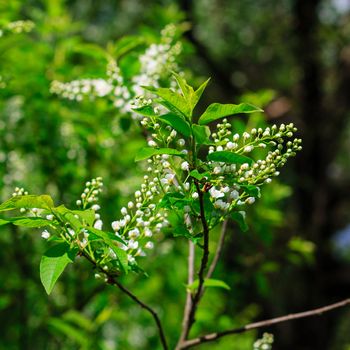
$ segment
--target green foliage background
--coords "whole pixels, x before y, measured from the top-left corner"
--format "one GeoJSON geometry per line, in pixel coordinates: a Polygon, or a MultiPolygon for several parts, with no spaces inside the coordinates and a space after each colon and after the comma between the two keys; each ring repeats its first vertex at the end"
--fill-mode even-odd
{"type": "MultiPolygon", "coordinates": [[[[6,88],[0,90],[0,188],[2,200],[8,199],[16,186],[24,187],[32,193],[50,193],[57,203],[74,204],[87,180],[102,175],[106,186],[102,198],[102,218],[109,223],[138,186],[143,172],[134,163],[135,152],[146,143],[137,128],[103,99],[78,103],[62,100],[50,93],[50,82],[55,79],[66,81],[83,77],[97,77],[105,75],[105,63],[94,46],[84,51],[77,49],[86,43],[111,48],[119,37],[132,34],[152,42],[166,23],[188,21],[193,22],[184,36],[184,53],[180,64],[196,84],[207,76],[212,76],[212,83],[205,96],[207,102],[249,102],[266,108],[267,118],[260,114],[234,122],[238,131],[244,130],[246,122],[249,128],[263,126],[271,122],[295,121],[307,146],[302,157],[290,166],[282,181],[265,190],[261,199],[248,215],[250,230],[243,234],[231,223],[222,263],[214,276],[231,285],[231,291],[212,288],[202,301],[193,334],[239,326],[254,320],[318,306],[348,295],[350,287],[348,252],[343,259],[332,247],[334,233],[349,224],[349,109],[344,94],[349,86],[349,14],[329,1],[316,1],[316,23],[309,22],[312,32],[301,39],[296,22],[302,23],[312,10],[300,9],[300,1],[195,1],[102,1],[0,1],[1,23],[22,19],[31,19],[36,26],[32,33],[0,37],[0,74],[7,82],[6,88]],[[312,58],[297,53],[309,41],[312,58]],[[323,85],[317,89],[312,83],[317,83],[321,76],[323,85]],[[306,73],[315,69],[315,80],[306,73]]],[[[39,232],[11,226],[1,228],[0,279],[0,349],[159,349],[159,343],[153,322],[148,315],[113,288],[95,280],[89,265],[83,261],[70,266],[48,298],[40,283],[38,270],[40,257],[46,248],[39,232]]],[[[129,275],[124,283],[158,310],[172,345],[177,341],[185,296],[187,246],[185,240],[162,236],[152,255],[143,261],[150,278],[129,275]]],[[[294,325],[272,328],[278,349],[347,349],[350,345],[347,329],[349,311],[343,310],[321,320],[316,319],[294,325]],[[318,334],[311,344],[303,337],[307,333],[318,334]]],[[[204,349],[251,349],[257,332],[223,339],[219,342],[200,346],[204,349]]]]}

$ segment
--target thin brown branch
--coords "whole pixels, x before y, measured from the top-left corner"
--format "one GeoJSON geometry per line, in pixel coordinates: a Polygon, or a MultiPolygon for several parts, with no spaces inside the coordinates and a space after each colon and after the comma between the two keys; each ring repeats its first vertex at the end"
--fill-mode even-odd
{"type": "Polygon", "coordinates": [[[163,349],[166,350],[168,349],[167,343],[163,328],[161,322],[157,313],[150,307],[139,299],[130,291],[117,281],[117,279],[113,278],[109,281],[109,282],[116,285],[119,289],[127,295],[138,304],[152,315],[156,323],[158,330],[163,349]]]}
{"type": "MultiPolygon", "coordinates": [[[[208,224],[206,220],[205,214],[203,193],[200,188],[199,183],[195,180],[195,185],[199,196],[200,210],[200,218],[202,223],[203,233],[203,253],[198,274],[198,281],[199,281],[197,290],[192,298],[191,305],[186,316],[188,319],[187,323],[184,328],[181,337],[183,340],[187,339],[191,328],[195,320],[195,315],[197,308],[199,302],[202,295],[202,291],[204,283],[205,271],[207,267],[209,256],[209,229],[208,224]]],[[[178,344],[177,348],[181,348],[183,341],[178,344]]]]}
{"type": "Polygon", "coordinates": [[[228,222],[227,218],[226,220],[223,221],[222,225],[219,239],[217,247],[214,258],[213,257],[212,263],[211,263],[207,273],[206,278],[207,279],[211,278],[212,275],[215,270],[216,267],[222,252],[224,242],[227,228],[228,222]]]}
{"type": "Polygon", "coordinates": [[[350,305],[350,298],[336,303],[332,304],[319,308],[298,313],[291,314],[271,319],[261,321],[249,324],[245,326],[224,331],[220,332],[212,333],[189,340],[183,342],[179,350],[183,349],[187,349],[192,347],[203,343],[208,342],[214,341],[222,337],[229,335],[243,333],[251,330],[265,327],[297,319],[310,317],[322,315],[322,314],[345,306],[350,305]]]}
{"type": "MultiPolygon", "coordinates": [[[[190,311],[192,307],[192,297],[191,292],[192,291],[188,290],[186,296],[186,303],[185,305],[183,318],[182,325],[182,331],[180,336],[177,347],[178,346],[184,341],[186,340],[186,335],[188,327],[190,311]]],[[[195,250],[195,246],[193,242],[189,240],[189,245],[188,266],[188,285],[192,284],[194,281],[194,272],[195,250]]]]}
{"type": "Polygon", "coordinates": [[[97,268],[104,274],[108,277],[108,283],[112,285],[116,285],[119,289],[127,295],[134,301],[151,314],[154,319],[157,326],[160,340],[161,341],[163,350],[168,350],[168,347],[164,331],[159,317],[157,313],[149,306],[143,302],[117,280],[117,277],[110,274],[108,272],[97,266],[96,262],[87,254],[84,252],[81,254],[93,265],[97,268]]]}

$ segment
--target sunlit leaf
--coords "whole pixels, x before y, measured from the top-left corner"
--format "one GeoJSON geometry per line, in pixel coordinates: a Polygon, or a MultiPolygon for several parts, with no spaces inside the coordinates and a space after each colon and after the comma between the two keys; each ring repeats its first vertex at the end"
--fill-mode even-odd
{"type": "Polygon", "coordinates": [[[197,144],[202,145],[209,145],[212,143],[210,139],[210,134],[211,134],[210,130],[208,126],[205,126],[193,124],[192,127],[195,139],[197,144]]]}
{"type": "Polygon", "coordinates": [[[169,113],[158,117],[158,119],[173,127],[173,129],[174,129],[183,135],[183,136],[188,137],[191,135],[191,128],[189,124],[182,118],[175,114],[169,113]]]}
{"type": "Polygon", "coordinates": [[[198,123],[201,125],[207,124],[218,119],[233,115],[244,113],[263,112],[263,110],[253,105],[245,103],[242,103],[238,105],[232,104],[226,104],[214,103],[209,105],[205,112],[200,116],[198,123]]]}
{"type": "Polygon", "coordinates": [[[169,103],[180,112],[185,116],[188,117],[190,116],[191,112],[190,108],[186,102],[185,98],[181,95],[168,88],[167,88],[142,87],[145,89],[155,94],[163,99],[169,103]]]}
{"type": "Polygon", "coordinates": [[[248,163],[249,165],[253,164],[254,160],[246,156],[238,154],[228,151],[216,151],[218,152],[213,152],[208,154],[207,159],[211,161],[228,163],[233,164],[241,164],[248,163]]]}
{"type": "Polygon", "coordinates": [[[0,205],[0,211],[5,211],[23,208],[28,209],[38,208],[39,209],[51,209],[54,205],[52,198],[48,195],[24,195],[22,196],[17,196],[13,197],[0,205]]]}
{"type": "Polygon", "coordinates": [[[77,252],[77,250],[71,250],[69,245],[66,243],[62,243],[52,247],[42,256],[40,264],[40,278],[43,285],[47,294],[50,294],[55,284],[62,273],[68,264],[73,262],[77,252]]]}

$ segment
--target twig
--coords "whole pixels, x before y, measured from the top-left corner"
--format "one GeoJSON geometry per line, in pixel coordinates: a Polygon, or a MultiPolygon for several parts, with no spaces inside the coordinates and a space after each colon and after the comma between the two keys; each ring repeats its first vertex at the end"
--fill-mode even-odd
{"type": "Polygon", "coordinates": [[[160,339],[162,344],[163,350],[168,350],[168,347],[166,339],[162,325],[158,315],[152,308],[143,302],[139,299],[130,291],[119,282],[117,280],[116,276],[114,276],[108,273],[108,271],[104,271],[102,268],[98,267],[96,263],[89,255],[82,251],[82,255],[92,264],[108,277],[108,281],[107,282],[112,285],[116,285],[119,289],[127,295],[138,304],[143,308],[146,310],[151,314],[155,321],[157,326],[160,339]]]}
{"type": "Polygon", "coordinates": [[[126,294],[133,300],[150,313],[153,317],[157,325],[158,330],[160,339],[164,350],[168,350],[168,347],[166,339],[161,322],[158,315],[157,314],[154,310],[139,299],[131,292],[121,284],[114,278],[110,280],[110,284],[115,284],[118,288],[126,294]]]}
{"type": "Polygon", "coordinates": [[[183,342],[179,348],[179,350],[186,349],[206,342],[210,342],[225,336],[233,334],[237,334],[252,330],[269,326],[280,323],[286,322],[292,320],[309,317],[321,315],[332,310],[350,305],[350,298],[336,303],[332,304],[319,308],[307,311],[287,315],[275,318],[252,323],[242,327],[228,330],[220,332],[212,333],[189,340],[183,342]]]}
{"type": "MultiPolygon", "coordinates": [[[[198,304],[202,295],[202,290],[204,283],[204,274],[208,263],[209,253],[209,229],[208,224],[205,217],[205,211],[204,206],[203,193],[200,188],[199,183],[195,180],[195,185],[199,196],[200,210],[200,218],[202,223],[203,231],[203,253],[199,270],[198,275],[198,279],[199,281],[197,290],[193,297],[192,296],[191,306],[187,312],[187,316],[188,320],[183,330],[181,338],[185,340],[188,336],[191,328],[195,320],[195,315],[198,304]]],[[[181,348],[183,341],[178,344],[177,348],[181,348]]]]}
{"type": "Polygon", "coordinates": [[[216,267],[220,257],[222,250],[225,238],[228,222],[227,218],[226,220],[223,221],[223,222],[219,239],[215,255],[211,264],[207,272],[206,279],[212,278],[211,277],[216,267]]]}
{"type": "MultiPolygon", "coordinates": [[[[186,296],[186,303],[185,305],[182,326],[182,330],[181,334],[179,338],[177,347],[180,346],[183,341],[185,341],[189,322],[189,319],[190,311],[192,307],[192,297],[191,292],[192,291],[188,290],[186,296]]],[[[194,280],[194,270],[195,250],[195,246],[193,242],[189,240],[189,245],[188,266],[188,285],[192,284],[194,280]]]]}

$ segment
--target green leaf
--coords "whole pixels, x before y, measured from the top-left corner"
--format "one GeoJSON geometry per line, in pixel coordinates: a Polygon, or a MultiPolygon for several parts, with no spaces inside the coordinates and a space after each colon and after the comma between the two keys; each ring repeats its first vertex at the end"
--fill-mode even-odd
{"type": "Polygon", "coordinates": [[[151,157],[155,155],[160,155],[165,154],[177,156],[182,157],[186,156],[185,155],[179,151],[175,149],[167,148],[157,148],[159,149],[154,148],[144,147],[137,154],[134,161],[138,161],[146,159],[151,157]]]}
{"type": "Polygon", "coordinates": [[[158,117],[158,119],[171,126],[177,131],[186,137],[189,137],[191,134],[191,128],[189,124],[182,118],[177,115],[172,113],[169,113],[158,117]]]}
{"type": "MultiPolygon", "coordinates": [[[[222,288],[228,290],[232,289],[224,282],[224,281],[216,279],[205,279],[204,282],[204,287],[213,287],[222,288]]],[[[188,289],[192,291],[194,291],[198,288],[199,284],[199,280],[197,278],[192,284],[188,285],[187,286],[188,289]]]]}
{"type": "Polygon", "coordinates": [[[174,229],[172,231],[173,236],[176,237],[184,237],[190,240],[194,243],[197,244],[198,242],[201,238],[200,236],[196,236],[192,235],[184,224],[175,226],[174,229]]]}
{"type": "Polygon", "coordinates": [[[83,227],[84,226],[82,222],[77,218],[75,213],[72,211],[68,209],[63,205],[61,205],[51,210],[57,216],[64,222],[69,224],[75,232],[79,232],[83,227]]]}
{"type": "Polygon", "coordinates": [[[72,50],[75,52],[83,54],[94,58],[100,60],[107,60],[108,55],[106,51],[98,45],[90,43],[81,43],[74,45],[72,50]]]}
{"type": "Polygon", "coordinates": [[[188,104],[183,96],[175,92],[168,88],[158,88],[143,86],[143,88],[155,94],[163,99],[167,102],[177,110],[182,113],[185,117],[189,117],[191,113],[190,106],[189,108],[188,104]]]}
{"type": "Polygon", "coordinates": [[[78,215],[82,222],[84,221],[87,225],[92,226],[95,220],[95,211],[91,209],[86,209],[88,210],[74,210],[70,211],[75,215],[78,215]]]}
{"type": "Polygon", "coordinates": [[[202,145],[208,145],[212,144],[211,140],[210,139],[210,134],[211,134],[210,130],[208,126],[203,126],[195,124],[193,124],[192,127],[193,133],[197,144],[202,145]]]}
{"type": "Polygon", "coordinates": [[[152,106],[148,105],[137,108],[133,108],[132,110],[137,113],[143,116],[152,117],[159,117],[159,115],[158,115],[154,112],[154,108],[152,106]]]}
{"type": "Polygon", "coordinates": [[[41,259],[40,266],[40,278],[43,285],[47,294],[50,294],[55,284],[62,273],[68,264],[73,262],[77,252],[77,250],[71,250],[69,245],[66,243],[62,243],[57,245],[50,248],[44,255],[41,259]]]}
{"type": "Polygon", "coordinates": [[[16,217],[14,218],[10,218],[6,220],[2,220],[4,221],[8,221],[5,223],[11,223],[15,225],[20,226],[34,228],[38,228],[51,225],[52,221],[39,217],[16,217]]]}
{"type": "Polygon", "coordinates": [[[196,105],[200,99],[210,80],[210,78],[208,79],[203,83],[200,86],[195,92],[196,100],[196,105]]]}
{"type": "Polygon", "coordinates": [[[127,273],[128,271],[128,262],[127,253],[122,249],[117,246],[115,241],[125,244],[125,243],[122,239],[118,237],[113,233],[103,231],[95,228],[90,227],[85,229],[103,240],[113,251],[116,255],[124,272],[127,273]]]}
{"type": "Polygon", "coordinates": [[[129,35],[131,36],[126,36],[119,39],[115,44],[111,51],[113,51],[112,55],[118,59],[120,58],[137,47],[141,45],[145,42],[145,40],[138,36],[133,36],[129,35]]]}
{"type": "Polygon", "coordinates": [[[241,230],[241,231],[246,232],[249,228],[246,222],[245,216],[245,212],[241,211],[235,211],[231,213],[231,217],[238,225],[241,230]]]}
{"type": "Polygon", "coordinates": [[[243,155],[237,154],[233,152],[229,151],[216,151],[218,152],[213,152],[209,154],[208,153],[207,159],[211,161],[228,163],[235,164],[242,164],[247,163],[250,165],[254,163],[253,159],[243,155]]]}
{"type": "Polygon", "coordinates": [[[185,79],[178,74],[174,72],[172,72],[172,74],[175,78],[181,90],[186,101],[188,102],[191,100],[191,96],[195,93],[194,92],[193,88],[189,85],[187,83],[185,79]]]}
{"type": "Polygon", "coordinates": [[[195,169],[191,171],[189,175],[196,179],[200,181],[205,178],[209,176],[209,173],[207,172],[203,173],[199,173],[197,169],[195,169]]]}
{"type": "Polygon", "coordinates": [[[242,103],[238,105],[232,104],[226,104],[214,103],[209,105],[205,112],[200,116],[198,123],[201,125],[207,124],[218,119],[233,115],[244,113],[263,112],[263,110],[253,105],[245,103],[242,103]]]}
{"type": "Polygon", "coordinates": [[[172,73],[176,80],[181,90],[186,101],[190,108],[191,114],[192,115],[193,110],[197,104],[200,98],[210,79],[209,79],[202,84],[195,92],[193,88],[193,87],[187,84],[186,80],[178,74],[174,72],[172,72],[172,73]]]}
{"type": "Polygon", "coordinates": [[[57,318],[50,318],[48,322],[49,327],[52,328],[62,336],[62,335],[66,337],[68,338],[66,339],[72,340],[77,343],[81,346],[81,349],[89,349],[91,344],[91,341],[88,333],[82,329],[77,327],[76,325],[73,325],[64,320],[57,318]]]}
{"type": "Polygon", "coordinates": [[[177,192],[171,192],[165,194],[162,199],[158,205],[159,208],[166,208],[171,209],[175,207],[179,209],[185,208],[183,207],[191,203],[191,201],[187,199],[184,198],[186,197],[182,194],[177,192]]]}
{"type": "Polygon", "coordinates": [[[86,230],[95,235],[99,238],[109,243],[107,244],[114,247],[115,245],[116,244],[112,241],[117,241],[123,244],[126,244],[124,240],[117,236],[113,233],[100,230],[93,227],[87,227],[86,230]]]}
{"type": "Polygon", "coordinates": [[[261,193],[260,188],[254,185],[241,185],[241,187],[247,194],[256,198],[260,198],[261,197],[261,193]]]}
{"type": "Polygon", "coordinates": [[[0,211],[5,211],[23,208],[28,209],[38,208],[39,209],[51,209],[54,205],[52,198],[48,195],[25,195],[23,196],[16,196],[11,198],[0,205],[0,211]]]}

